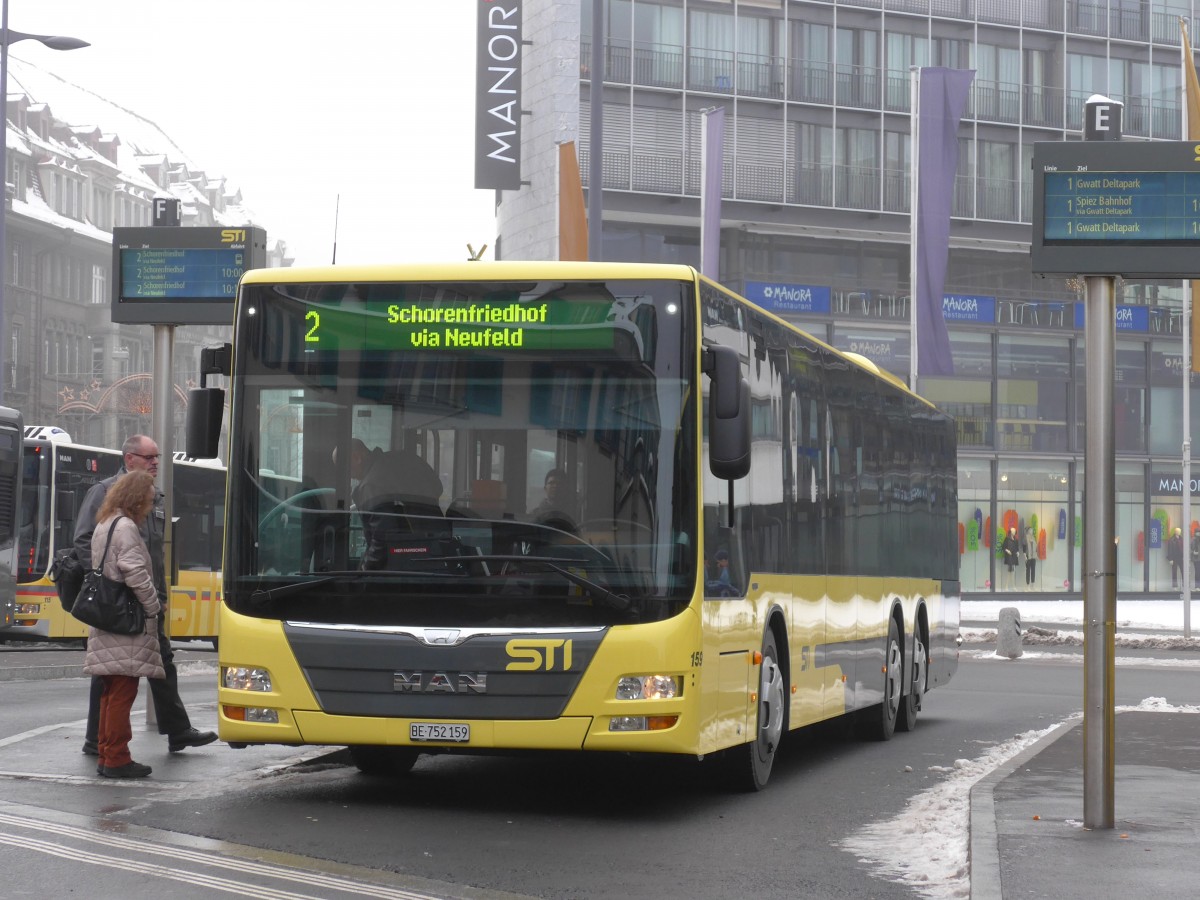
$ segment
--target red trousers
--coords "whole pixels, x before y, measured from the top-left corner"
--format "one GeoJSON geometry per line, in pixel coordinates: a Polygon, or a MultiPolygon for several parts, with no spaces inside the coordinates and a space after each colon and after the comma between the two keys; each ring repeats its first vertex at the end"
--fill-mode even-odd
{"type": "Polygon", "coordinates": [[[122,675],[102,675],[103,691],[101,698],[98,737],[99,764],[106,767],[119,767],[133,761],[128,747],[132,736],[130,711],[138,692],[139,678],[122,675]]]}

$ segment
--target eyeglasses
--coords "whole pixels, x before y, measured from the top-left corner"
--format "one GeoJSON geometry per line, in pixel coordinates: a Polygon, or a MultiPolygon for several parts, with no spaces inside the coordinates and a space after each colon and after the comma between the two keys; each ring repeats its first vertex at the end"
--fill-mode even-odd
{"type": "Polygon", "coordinates": [[[133,453],[128,454],[131,455],[136,456],[151,462],[159,460],[162,455],[159,453],[151,454],[133,453]]]}

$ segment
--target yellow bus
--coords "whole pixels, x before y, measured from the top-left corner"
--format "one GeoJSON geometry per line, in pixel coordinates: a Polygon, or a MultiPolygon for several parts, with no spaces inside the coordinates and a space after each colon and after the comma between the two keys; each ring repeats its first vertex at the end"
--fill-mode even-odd
{"type": "MultiPolygon", "coordinates": [[[[57,552],[72,547],[77,513],[88,490],[97,482],[118,473],[123,462],[120,451],[73,443],[70,434],[57,426],[25,426],[22,468],[22,496],[17,567],[17,605],[14,623],[0,630],[2,639],[86,640],[87,627],[64,610],[48,573],[57,552]]],[[[174,454],[173,487],[175,530],[175,548],[170,583],[168,634],[177,640],[215,640],[218,633],[221,553],[223,542],[225,483],[224,467],[211,460],[187,460],[181,452],[174,454]]]]}
{"type": "MultiPolygon", "coordinates": [[[[946,683],[957,668],[959,607],[955,440],[952,420],[863,358],[845,355],[682,265],[475,261],[463,264],[272,269],[246,272],[238,293],[233,346],[207,351],[202,372],[230,376],[229,469],[219,683],[219,736],[230,744],[343,745],[365,772],[404,772],[423,753],[525,749],[665,753],[715,759],[712,768],[745,789],[761,789],[789,731],[847,714],[878,739],[914,727],[928,689],[946,683]],[[403,483],[419,472],[438,478],[441,492],[433,503],[403,483]]],[[[202,385],[189,402],[189,455],[217,455],[225,390],[202,385]]]]}
{"type": "Polygon", "coordinates": [[[16,409],[0,406],[0,629],[11,626],[15,620],[16,592],[17,537],[21,504],[21,460],[23,427],[21,413],[16,409]]]}

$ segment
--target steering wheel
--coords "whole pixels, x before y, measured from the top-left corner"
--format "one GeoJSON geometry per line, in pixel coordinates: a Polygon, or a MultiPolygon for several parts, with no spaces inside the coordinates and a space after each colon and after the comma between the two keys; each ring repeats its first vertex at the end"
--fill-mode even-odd
{"type": "Polygon", "coordinates": [[[326,487],[304,490],[276,504],[261,520],[259,526],[260,531],[268,527],[273,521],[289,509],[298,506],[301,502],[311,498],[325,496],[335,493],[335,489],[326,487]]]}

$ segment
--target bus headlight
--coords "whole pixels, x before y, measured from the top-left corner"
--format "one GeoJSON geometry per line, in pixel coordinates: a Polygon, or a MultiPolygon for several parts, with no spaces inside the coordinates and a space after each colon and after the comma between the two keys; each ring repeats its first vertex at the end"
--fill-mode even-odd
{"type": "Polygon", "coordinates": [[[616,691],[616,700],[671,699],[679,696],[681,692],[680,682],[678,676],[662,675],[645,675],[641,676],[626,676],[619,679],[616,691]]]}
{"type": "Polygon", "coordinates": [[[267,692],[272,691],[272,681],[269,671],[263,668],[253,667],[231,667],[223,667],[222,674],[222,684],[225,688],[250,691],[267,692]]]}
{"type": "Polygon", "coordinates": [[[609,732],[648,731],[664,730],[674,727],[679,717],[675,715],[667,716],[620,716],[612,717],[609,722],[609,732]]]}
{"type": "Polygon", "coordinates": [[[278,724],[279,720],[278,710],[269,708],[230,706],[222,707],[227,718],[236,721],[259,723],[278,724]]]}
{"type": "Polygon", "coordinates": [[[41,607],[40,603],[18,603],[16,606],[15,611],[17,615],[37,615],[41,612],[41,607]]]}

